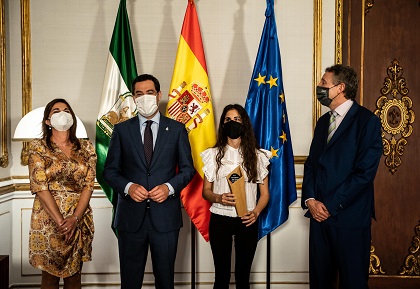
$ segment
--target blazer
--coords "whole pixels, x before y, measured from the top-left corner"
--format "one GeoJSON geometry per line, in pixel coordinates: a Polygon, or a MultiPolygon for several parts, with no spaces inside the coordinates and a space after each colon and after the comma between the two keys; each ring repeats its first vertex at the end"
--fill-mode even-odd
{"type": "MultiPolygon", "coordinates": [[[[313,198],[324,203],[331,216],[325,222],[329,225],[346,228],[362,228],[371,224],[371,218],[375,218],[374,203],[374,180],[383,150],[381,134],[381,124],[379,118],[367,109],[354,102],[327,145],[327,139],[329,120],[329,113],[324,114],[317,122],[308,157],[304,165],[304,175],[302,189],[302,208],[306,209],[305,201],[309,198],[313,198]]],[[[311,217],[309,209],[304,216],[311,217]]]]}
{"type": "Polygon", "coordinates": [[[143,222],[146,210],[150,210],[149,215],[156,230],[160,232],[168,232],[182,227],[181,203],[179,193],[190,181],[195,174],[187,132],[183,124],[161,115],[151,165],[147,168],[140,128],[139,117],[134,117],[124,122],[115,125],[111,138],[107,156],[104,167],[103,178],[114,191],[114,196],[117,195],[115,216],[113,227],[119,230],[134,232],[138,230],[143,222]],[[124,190],[129,181],[138,184],[150,190],[156,186],[167,182],[171,184],[174,189],[175,193],[162,203],[156,203],[150,199],[150,209],[146,209],[146,201],[136,203],[129,195],[125,195],[124,190]]]}

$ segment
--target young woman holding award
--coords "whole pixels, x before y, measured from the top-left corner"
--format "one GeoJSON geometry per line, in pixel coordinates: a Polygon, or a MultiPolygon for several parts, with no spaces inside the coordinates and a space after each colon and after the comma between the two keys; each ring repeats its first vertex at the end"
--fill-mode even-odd
{"type": "Polygon", "coordinates": [[[216,145],[202,152],[201,156],[203,161],[204,183],[202,197],[212,203],[209,228],[210,242],[215,268],[215,278],[214,289],[228,289],[230,280],[232,245],[232,236],[235,243],[235,280],[237,289],[249,289],[250,270],[258,242],[258,225],[257,218],[269,201],[268,178],[268,169],[271,152],[260,148],[257,143],[249,117],[241,105],[235,104],[224,107],[220,120],[216,145]],[[257,188],[259,192],[259,197],[257,201],[257,188]]]}

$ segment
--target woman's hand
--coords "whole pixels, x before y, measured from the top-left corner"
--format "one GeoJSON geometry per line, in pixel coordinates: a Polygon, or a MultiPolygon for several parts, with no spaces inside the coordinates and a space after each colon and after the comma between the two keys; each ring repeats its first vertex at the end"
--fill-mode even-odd
{"type": "Polygon", "coordinates": [[[65,242],[68,243],[69,243],[70,239],[73,235],[77,227],[78,223],[78,218],[74,215],[69,215],[71,216],[67,216],[61,223],[58,228],[59,232],[65,236],[65,242]]]}
{"type": "Polygon", "coordinates": [[[242,223],[246,225],[247,228],[249,226],[256,222],[257,219],[259,214],[257,212],[253,211],[249,211],[240,219],[242,219],[242,223]]]}
{"type": "Polygon", "coordinates": [[[234,194],[230,193],[223,193],[220,198],[220,204],[222,204],[228,206],[235,206],[235,199],[234,194]]]}

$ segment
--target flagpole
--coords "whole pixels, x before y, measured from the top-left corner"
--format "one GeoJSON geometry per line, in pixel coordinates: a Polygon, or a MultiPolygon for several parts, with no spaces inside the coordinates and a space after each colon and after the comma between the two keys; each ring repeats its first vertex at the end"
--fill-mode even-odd
{"type": "Polygon", "coordinates": [[[266,282],[266,289],[270,289],[270,281],[271,265],[270,267],[271,261],[271,233],[268,233],[267,236],[267,259],[266,282]]]}
{"type": "Polygon", "coordinates": [[[195,285],[196,265],[195,267],[196,261],[196,232],[194,223],[191,220],[191,289],[195,289],[195,285]]]}

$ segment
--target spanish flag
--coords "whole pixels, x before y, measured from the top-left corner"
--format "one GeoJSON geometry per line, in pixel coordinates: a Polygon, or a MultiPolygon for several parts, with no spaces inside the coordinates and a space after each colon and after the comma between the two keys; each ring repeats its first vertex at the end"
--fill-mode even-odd
{"type": "Polygon", "coordinates": [[[202,170],[203,164],[201,160],[200,153],[206,149],[215,145],[216,139],[215,127],[213,110],[207,70],[199,23],[194,0],[188,0],[188,3],[180,36],[172,80],[169,92],[169,98],[166,113],[167,116],[180,122],[184,123],[187,130],[192,150],[192,155],[195,168],[197,172],[190,184],[181,192],[181,199],[185,209],[194,224],[205,240],[209,240],[208,228],[210,217],[210,203],[202,198],[203,172],[202,170]]]}

